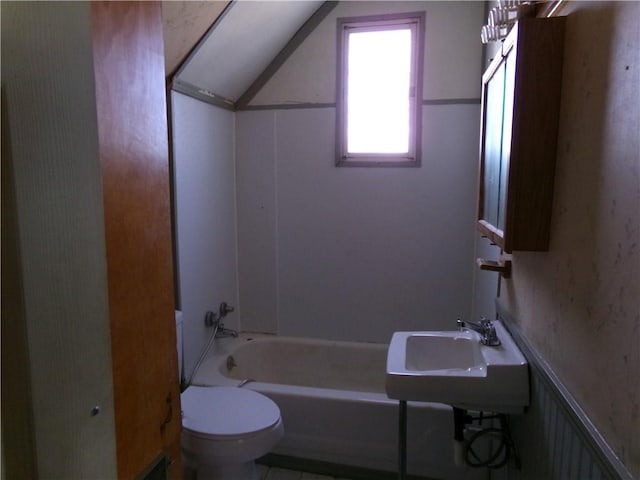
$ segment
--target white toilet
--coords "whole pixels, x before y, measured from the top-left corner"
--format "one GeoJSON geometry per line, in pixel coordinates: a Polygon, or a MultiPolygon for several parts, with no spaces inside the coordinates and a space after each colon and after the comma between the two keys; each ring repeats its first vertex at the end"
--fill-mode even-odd
{"type": "MultiPolygon", "coordinates": [[[[209,387],[190,386],[181,394],[182,424],[183,428],[181,440],[184,466],[187,472],[196,472],[197,480],[258,480],[254,460],[269,452],[285,434],[279,408],[273,401],[263,395],[251,390],[234,387],[219,386],[209,387]]],[[[181,323],[176,314],[178,337],[181,337],[181,323]]],[[[181,357],[181,342],[178,346],[179,359],[181,357]]]]}

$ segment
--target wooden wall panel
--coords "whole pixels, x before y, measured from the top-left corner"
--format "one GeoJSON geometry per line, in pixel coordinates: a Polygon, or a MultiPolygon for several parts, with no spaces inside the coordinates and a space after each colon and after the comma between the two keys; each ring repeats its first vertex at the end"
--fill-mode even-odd
{"type": "Polygon", "coordinates": [[[171,450],[171,458],[179,463],[180,404],[175,332],[170,213],[168,150],[161,9],[158,2],[97,2],[92,4],[95,74],[101,165],[103,180],[115,405],[118,475],[122,479],[136,477],[164,451],[171,450]]]}

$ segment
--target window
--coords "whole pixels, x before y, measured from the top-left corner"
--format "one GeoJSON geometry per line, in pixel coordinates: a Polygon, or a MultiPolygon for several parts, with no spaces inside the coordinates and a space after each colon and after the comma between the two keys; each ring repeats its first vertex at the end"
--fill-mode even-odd
{"type": "Polygon", "coordinates": [[[370,17],[344,18],[338,20],[337,143],[336,150],[338,166],[420,166],[420,109],[422,97],[422,65],[424,38],[424,12],[370,17]]]}

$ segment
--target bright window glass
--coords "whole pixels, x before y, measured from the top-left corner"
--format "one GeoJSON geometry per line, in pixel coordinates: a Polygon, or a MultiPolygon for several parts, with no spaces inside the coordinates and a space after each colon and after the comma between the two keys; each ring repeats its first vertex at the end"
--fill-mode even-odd
{"type": "Polygon", "coordinates": [[[422,46],[424,35],[424,13],[340,19],[338,23],[340,46],[337,110],[337,165],[419,165],[419,157],[422,54],[422,46]]]}
{"type": "Polygon", "coordinates": [[[349,33],[348,43],[347,92],[347,153],[382,153],[409,154],[410,113],[411,29],[405,29],[349,33]]]}

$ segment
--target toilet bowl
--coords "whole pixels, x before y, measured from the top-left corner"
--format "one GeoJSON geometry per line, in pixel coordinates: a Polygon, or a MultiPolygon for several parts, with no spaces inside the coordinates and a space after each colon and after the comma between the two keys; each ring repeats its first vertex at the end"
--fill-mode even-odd
{"type": "Polygon", "coordinates": [[[181,395],[183,431],[181,440],[184,464],[187,471],[196,471],[198,480],[253,480],[258,478],[255,467],[254,460],[270,451],[283,436],[284,430],[279,408],[272,400],[259,393],[241,388],[220,386],[208,387],[190,386],[181,395]]]}

